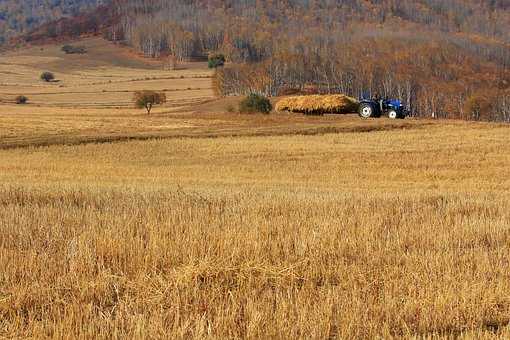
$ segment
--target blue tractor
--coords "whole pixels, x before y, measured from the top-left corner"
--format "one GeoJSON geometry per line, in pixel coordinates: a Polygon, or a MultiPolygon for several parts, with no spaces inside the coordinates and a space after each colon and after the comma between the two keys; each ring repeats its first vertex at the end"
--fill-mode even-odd
{"type": "Polygon", "coordinates": [[[404,119],[408,114],[408,110],[404,106],[400,100],[394,99],[382,99],[377,97],[373,99],[368,99],[364,98],[360,99],[359,116],[363,118],[378,118],[383,115],[387,115],[391,119],[404,119]]]}

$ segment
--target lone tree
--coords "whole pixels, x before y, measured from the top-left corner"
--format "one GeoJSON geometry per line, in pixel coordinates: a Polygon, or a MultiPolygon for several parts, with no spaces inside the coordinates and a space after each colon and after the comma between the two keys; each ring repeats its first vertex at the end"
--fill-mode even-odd
{"type": "Polygon", "coordinates": [[[166,103],[166,96],[164,92],[160,92],[144,90],[145,91],[136,91],[133,98],[134,103],[137,108],[145,108],[150,115],[151,110],[154,105],[158,105],[166,103]]]}
{"type": "Polygon", "coordinates": [[[55,79],[55,77],[53,73],[46,71],[47,72],[43,72],[40,77],[41,79],[47,82],[49,82],[55,79]]]}

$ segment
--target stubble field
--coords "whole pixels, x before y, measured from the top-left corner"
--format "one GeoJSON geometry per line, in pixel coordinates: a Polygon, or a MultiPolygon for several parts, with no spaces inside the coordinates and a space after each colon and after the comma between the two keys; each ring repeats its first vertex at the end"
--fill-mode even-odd
{"type": "Polygon", "coordinates": [[[495,124],[421,121],[392,122],[386,119],[363,121],[351,116],[304,117],[291,115],[251,116],[228,114],[206,96],[184,109],[170,104],[149,118],[127,107],[104,109],[77,106],[76,112],[58,104],[20,107],[6,103],[0,107],[0,145],[0,338],[322,338],[429,337],[504,338],[510,336],[510,159],[509,126],[495,124]],[[86,119],[113,121],[84,129],[86,119]],[[50,132],[54,129],[62,133],[56,140],[50,132]],[[151,123],[161,128],[148,133],[151,123]],[[164,136],[160,139],[119,141],[164,136]]]}

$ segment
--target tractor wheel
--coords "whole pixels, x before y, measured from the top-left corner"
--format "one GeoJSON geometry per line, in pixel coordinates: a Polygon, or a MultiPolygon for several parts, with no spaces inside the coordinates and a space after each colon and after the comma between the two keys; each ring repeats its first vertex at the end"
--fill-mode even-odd
{"type": "Polygon", "coordinates": [[[390,110],[388,113],[388,117],[391,119],[396,119],[400,116],[398,114],[395,110],[390,110]]]}
{"type": "Polygon", "coordinates": [[[405,116],[401,114],[400,115],[397,111],[393,110],[390,110],[388,113],[388,117],[391,119],[404,119],[405,116]]]}
{"type": "Polygon", "coordinates": [[[375,109],[372,104],[368,103],[363,103],[360,105],[359,112],[359,116],[366,119],[368,118],[372,118],[376,116],[375,111],[375,109]]]}

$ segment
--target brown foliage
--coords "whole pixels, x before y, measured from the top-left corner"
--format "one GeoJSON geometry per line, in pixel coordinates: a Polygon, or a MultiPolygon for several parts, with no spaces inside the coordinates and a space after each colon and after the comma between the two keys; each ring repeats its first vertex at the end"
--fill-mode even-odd
{"type": "Polygon", "coordinates": [[[471,119],[476,120],[480,120],[484,114],[486,114],[492,110],[493,104],[491,96],[486,93],[479,92],[469,96],[465,102],[464,107],[465,112],[471,119]]]}

